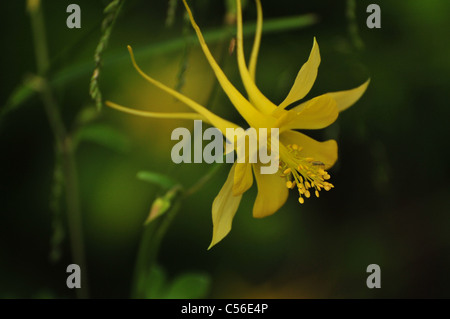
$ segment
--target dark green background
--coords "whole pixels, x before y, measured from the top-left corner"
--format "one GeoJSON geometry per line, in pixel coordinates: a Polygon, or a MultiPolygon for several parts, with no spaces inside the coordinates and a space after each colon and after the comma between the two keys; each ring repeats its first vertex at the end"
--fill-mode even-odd
{"type": "MultiPolygon", "coordinates": [[[[206,272],[213,278],[209,297],[348,298],[450,297],[448,269],[450,265],[450,197],[448,179],[450,41],[449,0],[357,1],[357,24],[365,48],[358,51],[348,30],[349,21],[346,15],[346,1],[262,0],[265,20],[313,12],[321,18],[317,24],[300,30],[292,30],[263,36],[257,75],[258,86],[271,99],[279,103],[287,93],[299,68],[306,60],[315,35],[320,45],[322,61],[317,82],[309,96],[355,87],[370,77],[372,81],[364,97],[325,131],[307,133],[318,139],[337,138],[339,145],[339,162],[331,171],[334,190],[300,206],[292,193],[287,204],[273,216],[260,220],[250,217],[256,187],[245,195],[229,236],[210,251],[206,251],[212,234],[210,206],[226,177],[225,167],[199,192],[185,202],[162,245],[159,262],[171,278],[186,271],[206,272]],[[382,10],[382,28],[369,30],[365,25],[367,4],[378,3],[382,10]],[[374,262],[382,268],[382,288],[371,290],[366,287],[366,267],[374,262]]],[[[130,144],[126,152],[116,152],[93,143],[82,143],[77,154],[91,296],[103,298],[129,296],[133,267],[143,224],[157,189],[135,178],[137,170],[154,170],[166,172],[170,166],[170,133],[179,123],[132,117],[104,108],[97,122],[108,124],[129,138],[130,144]]],[[[71,261],[67,236],[62,247],[62,259],[55,264],[49,261],[52,216],[49,203],[53,166],[53,138],[39,98],[35,95],[1,120],[0,131],[0,297],[74,297],[73,291],[67,290],[65,268],[71,261]]],[[[174,27],[164,27],[168,1],[131,1],[126,2],[115,28],[106,55],[123,51],[123,59],[105,65],[100,82],[105,98],[133,107],[150,109],[159,99],[136,102],[150,85],[139,79],[126,56],[126,44],[141,47],[182,36],[183,8],[179,4],[174,27]]],[[[50,77],[67,67],[91,62],[98,39],[105,1],[49,1],[43,1],[52,64],[50,77]],[[69,3],[78,3],[82,9],[82,29],[67,30],[65,9],[69,3]]],[[[26,75],[36,70],[29,19],[23,1],[2,1],[0,5],[1,61],[0,103],[3,108],[12,91],[22,83],[26,75]]],[[[68,126],[81,108],[95,106],[89,97],[89,80],[94,66],[93,62],[72,81],[54,88],[68,126]]],[[[172,86],[176,83],[176,71],[167,82],[160,65],[178,68],[183,57],[183,49],[167,53],[138,58],[149,73],[172,86]]],[[[225,9],[223,1],[191,0],[196,17],[203,31],[222,25],[225,9]]],[[[185,165],[171,170],[171,175],[189,186],[207,171],[206,165],[185,165]]],[[[199,88],[211,88],[212,75],[195,46],[187,65],[190,75],[207,70],[210,81],[190,84],[199,88]],[[193,59],[204,66],[200,72],[190,68],[193,59]]],[[[237,122],[238,117],[222,92],[215,100],[213,110],[237,122]]],[[[242,89],[233,56],[226,58],[225,71],[238,87],[242,89]]],[[[255,7],[251,0],[244,13],[244,21],[255,20],[255,7]]],[[[248,52],[253,38],[245,37],[248,52]]]]}

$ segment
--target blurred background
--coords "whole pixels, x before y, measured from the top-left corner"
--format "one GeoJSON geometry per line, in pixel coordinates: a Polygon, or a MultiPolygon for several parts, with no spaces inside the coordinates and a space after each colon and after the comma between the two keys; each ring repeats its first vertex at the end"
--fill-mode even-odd
{"type": "MultiPolygon", "coordinates": [[[[448,39],[450,2],[443,0],[377,1],[349,1],[262,0],[265,24],[257,71],[257,85],[273,102],[281,102],[288,92],[300,67],[307,60],[315,35],[320,46],[322,62],[316,84],[308,97],[358,86],[370,77],[372,81],[364,97],[326,130],[306,132],[319,140],[335,138],[339,145],[339,161],[330,171],[335,189],[300,206],[294,193],[280,212],[261,220],[252,218],[251,211],[256,192],[255,186],[244,196],[229,235],[213,249],[206,251],[212,236],[211,205],[225,180],[230,166],[224,165],[198,192],[182,201],[180,210],[162,240],[153,277],[169,296],[227,298],[450,298],[450,231],[448,170],[450,43],[448,39]],[[366,7],[373,2],[382,8],[382,29],[368,29],[366,7]],[[367,265],[378,264],[381,268],[381,289],[367,289],[367,265]],[[304,14],[314,14],[302,23],[295,23],[304,14]]],[[[180,126],[193,127],[190,121],[145,119],[125,114],[103,107],[99,112],[89,94],[89,83],[95,67],[94,54],[102,33],[103,10],[111,1],[42,1],[50,62],[47,78],[65,125],[77,145],[75,154],[87,265],[86,275],[90,298],[129,298],[137,255],[144,232],[144,224],[154,200],[166,191],[136,177],[138,171],[152,171],[168,175],[188,189],[210,170],[207,164],[174,165],[170,157],[172,129],[180,126]],[[80,4],[82,29],[68,29],[66,7],[71,3],[80,4]]],[[[66,288],[66,268],[72,261],[60,160],[55,154],[55,141],[39,94],[30,88],[37,70],[31,24],[25,1],[0,2],[1,66],[0,111],[0,298],[75,298],[75,292],[66,288]]],[[[244,124],[220,89],[186,22],[182,2],[125,0],[104,53],[99,83],[103,98],[132,108],[164,112],[188,109],[142,79],[132,66],[125,45],[131,44],[144,71],[230,120],[244,124]]],[[[212,51],[234,84],[242,90],[234,54],[227,52],[234,28],[227,26],[232,9],[226,1],[190,0],[191,7],[212,51]]],[[[244,4],[244,22],[251,26],[257,18],[254,1],[244,4]]],[[[251,27],[244,40],[248,55],[253,41],[251,27]]],[[[146,297],[168,296],[152,290],[146,297]]]]}

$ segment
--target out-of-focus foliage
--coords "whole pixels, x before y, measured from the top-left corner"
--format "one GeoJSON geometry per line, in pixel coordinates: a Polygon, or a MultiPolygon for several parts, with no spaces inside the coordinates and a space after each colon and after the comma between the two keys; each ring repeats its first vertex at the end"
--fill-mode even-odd
{"type": "Polygon", "coordinates": [[[186,273],[179,276],[168,282],[167,276],[161,268],[156,266],[151,269],[148,279],[149,281],[147,294],[147,298],[154,299],[198,299],[207,297],[210,289],[211,281],[208,275],[197,273],[186,273]]]}
{"type": "MultiPolygon", "coordinates": [[[[352,87],[371,77],[370,89],[359,103],[342,114],[335,124],[323,132],[307,132],[318,139],[336,138],[339,143],[339,161],[331,171],[335,189],[300,206],[294,197],[274,216],[260,220],[251,218],[252,195],[243,201],[234,221],[231,235],[211,251],[206,250],[211,238],[211,205],[226,177],[224,168],[198,192],[184,201],[162,244],[158,260],[161,266],[148,291],[148,297],[198,298],[203,297],[244,297],[301,298],[328,297],[370,298],[385,297],[450,297],[448,270],[450,266],[450,202],[448,181],[449,131],[448,80],[450,75],[449,2],[444,0],[376,1],[382,9],[382,28],[370,30],[365,26],[367,1],[356,1],[355,24],[364,48],[356,45],[345,1],[326,0],[312,1],[281,0],[263,2],[265,21],[313,13],[319,18],[315,25],[263,34],[256,80],[263,93],[278,103],[287,93],[316,36],[321,49],[322,63],[311,96],[352,87]],[[366,286],[366,267],[374,262],[382,268],[382,290],[369,290],[366,286]]],[[[141,119],[105,108],[99,113],[78,113],[83,109],[95,109],[89,95],[89,80],[95,65],[93,56],[100,37],[105,1],[77,1],[82,9],[82,28],[70,30],[65,27],[67,1],[43,0],[51,60],[49,76],[65,122],[75,132],[81,142],[76,151],[91,293],[93,297],[128,297],[139,240],[153,202],[166,191],[135,178],[138,171],[157,172],[188,188],[209,171],[206,164],[175,165],[170,161],[171,131],[178,126],[193,127],[189,121],[141,119]]],[[[0,297],[51,298],[74,297],[66,287],[66,267],[71,261],[69,243],[62,238],[55,264],[49,260],[54,216],[50,208],[55,162],[53,138],[39,98],[33,93],[30,74],[36,71],[29,20],[22,0],[0,3],[0,32],[4,46],[1,62],[0,111],[15,108],[2,116],[0,127],[0,297]]],[[[103,98],[140,109],[166,112],[187,110],[181,105],[137,76],[127,56],[126,45],[142,49],[137,57],[145,71],[173,88],[177,85],[181,62],[186,61],[182,92],[231,120],[239,119],[222,92],[210,97],[215,80],[194,39],[186,59],[183,51],[186,44],[182,6],[178,5],[173,14],[173,23],[166,27],[168,1],[127,1],[115,25],[104,58],[101,81],[103,98]]],[[[215,56],[220,59],[229,78],[242,90],[234,55],[227,55],[231,30],[223,27],[226,6],[225,1],[191,0],[195,15],[205,33],[215,56]]],[[[254,1],[248,1],[243,20],[252,23],[256,17],[254,1]]],[[[246,43],[251,43],[251,30],[248,26],[246,43]]]]}

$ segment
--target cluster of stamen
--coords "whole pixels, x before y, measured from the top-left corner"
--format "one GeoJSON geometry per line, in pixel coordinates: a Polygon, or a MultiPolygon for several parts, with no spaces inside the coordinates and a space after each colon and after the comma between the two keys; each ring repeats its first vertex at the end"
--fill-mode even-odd
{"type": "Polygon", "coordinates": [[[287,158],[280,161],[280,169],[282,172],[282,177],[286,178],[286,187],[290,189],[297,187],[299,194],[299,201],[302,205],[305,201],[303,197],[309,198],[311,196],[311,192],[314,191],[315,196],[319,198],[319,193],[323,188],[327,191],[335,187],[330,183],[326,181],[330,179],[328,172],[324,170],[325,164],[312,158],[306,157],[306,158],[300,155],[302,148],[295,144],[291,144],[286,147],[290,156],[287,158]]]}

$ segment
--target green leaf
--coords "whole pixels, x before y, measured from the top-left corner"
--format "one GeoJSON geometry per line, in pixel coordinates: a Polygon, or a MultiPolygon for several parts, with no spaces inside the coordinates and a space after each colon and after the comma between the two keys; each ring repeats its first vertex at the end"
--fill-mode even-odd
{"type": "Polygon", "coordinates": [[[91,105],[87,107],[86,107],[79,111],[76,117],[75,121],[75,125],[79,127],[81,127],[90,123],[97,119],[99,116],[99,112],[91,105]]]}
{"type": "Polygon", "coordinates": [[[42,83],[41,78],[33,75],[26,75],[24,81],[17,87],[13,90],[5,104],[0,110],[0,119],[1,119],[10,112],[13,111],[21,106],[26,102],[30,95],[38,91],[42,83]]]}
{"type": "Polygon", "coordinates": [[[140,171],[136,174],[138,179],[149,183],[158,185],[167,190],[173,188],[178,183],[171,178],[165,175],[159,173],[148,171],[140,171]]]}
{"type": "Polygon", "coordinates": [[[74,142],[77,146],[80,142],[84,142],[86,141],[95,143],[115,151],[120,152],[127,152],[130,148],[130,142],[124,134],[112,127],[104,124],[93,124],[81,127],[74,135],[74,142]]]}
{"type": "Polygon", "coordinates": [[[196,273],[186,273],[176,278],[168,289],[165,298],[170,299],[197,299],[206,298],[209,293],[211,284],[211,280],[210,276],[206,274],[196,273]]]}

